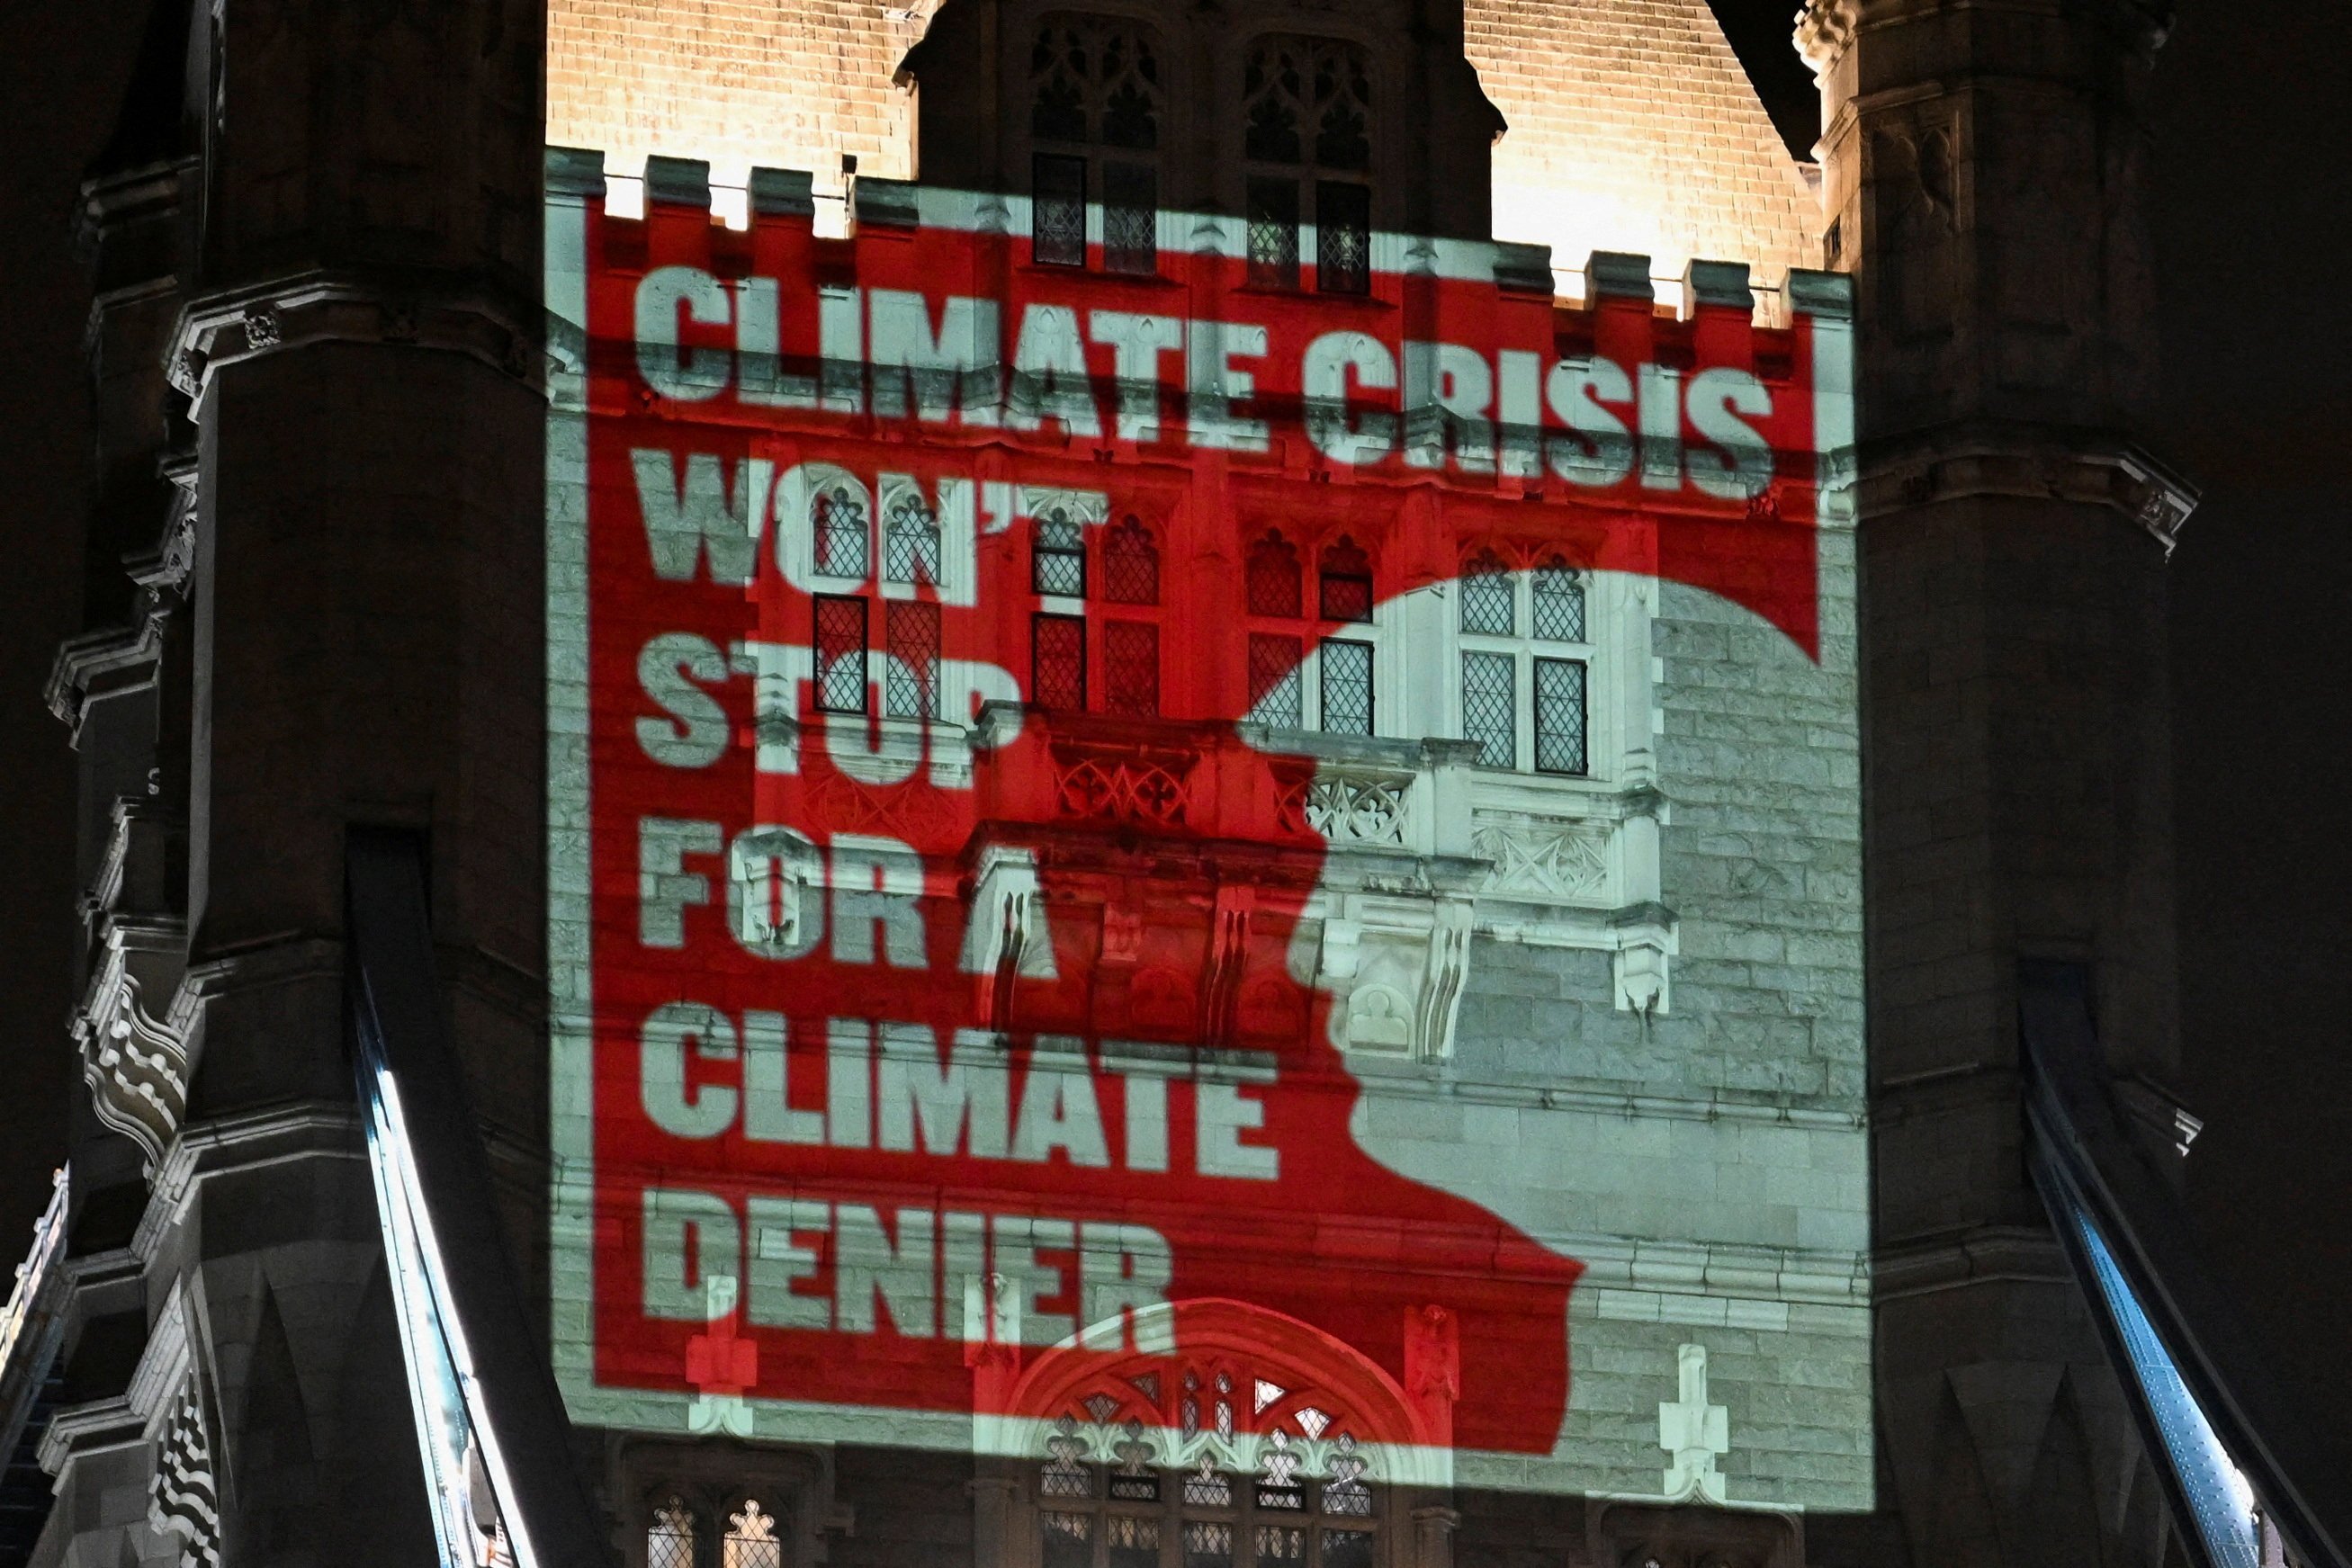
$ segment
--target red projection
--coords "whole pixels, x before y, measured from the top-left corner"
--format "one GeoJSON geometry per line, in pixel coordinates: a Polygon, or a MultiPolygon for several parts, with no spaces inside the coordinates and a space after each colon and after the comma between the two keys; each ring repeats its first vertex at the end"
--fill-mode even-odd
{"type": "MultiPolygon", "coordinates": [[[[1664,315],[1639,297],[1559,306],[1546,278],[1496,282],[1486,248],[1403,241],[1363,296],[1252,287],[1239,259],[1165,253],[1151,277],[1033,263],[1025,235],[989,231],[987,202],[923,192],[923,220],[821,239],[803,213],[759,215],[744,232],[658,202],[642,223],[588,209],[585,572],[595,1383],[603,1387],[904,1412],[1019,1414],[1022,1364],[1073,1387],[1091,1364],[1181,1354],[1189,1325],[1255,1322],[1281,1354],[1355,1357],[1399,1392],[1360,1438],[1525,1454],[1550,1451],[1570,1402],[1567,1302],[1580,1265],[1468,1200],[1390,1170],[1359,1124],[1362,1091],[1312,975],[1326,855],[1310,726],[1331,737],[1387,735],[1372,630],[1410,594],[1444,591],[1475,551],[1498,547],[1532,568],[1668,577],[1743,604],[1810,652],[1815,637],[1812,323],[1768,329],[1735,303],[1664,315]]],[[[1511,1155],[1465,1145],[1464,1166],[1511,1155]]]]}

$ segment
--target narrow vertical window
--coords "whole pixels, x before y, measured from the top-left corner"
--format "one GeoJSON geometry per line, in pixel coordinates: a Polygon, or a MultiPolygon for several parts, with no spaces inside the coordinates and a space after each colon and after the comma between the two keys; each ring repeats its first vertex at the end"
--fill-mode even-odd
{"type": "Polygon", "coordinates": [[[1112,621],[1104,625],[1103,654],[1107,707],[1110,713],[1130,716],[1156,716],[1159,711],[1159,627],[1148,622],[1112,621]]]}
{"type": "Polygon", "coordinates": [[[1372,648],[1369,643],[1327,638],[1319,647],[1321,729],[1328,733],[1370,735],[1374,727],[1372,648]]]}
{"type": "Polygon", "coordinates": [[[1584,591],[1577,572],[1556,560],[1542,566],[1531,574],[1532,621],[1535,638],[1546,641],[1580,643],[1586,641],[1586,607],[1584,591]]]}
{"type": "Polygon", "coordinates": [[[1278,727],[1297,728],[1303,726],[1301,664],[1304,653],[1299,637],[1255,632],[1248,637],[1248,716],[1251,721],[1278,727]]]}
{"type": "Polygon", "coordinates": [[[1368,187],[1357,183],[1324,181],[1316,184],[1317,284],[1321,292],[1360,295],[1369,292],[1370,278],[1370,193],[1368,187]]]}
{"type": "Polygon", "coordinates": [[[940,529],[935,511],[917,494],[902,494],[889,504],[885,520],[883,548],[885,581],[898,584],[938,586],[940,568],[940,529]]]}
{"type": "Polygon", "coordinates": [[[1250,548],[1246,570],[1246,602],[1249,614],[1272,617],[1297,617],[1302,612],[1300,564],[1297,551],[1277,535],[1269,532],[1250,548]]]}
{"type": "Polygon", "coordinates": [[[1127,1513],[1111,1513],[1104,1518],[1108,1551],[1106,1568],[1160,1568],[1160,1522],[1156,1519],[1127,1513]]]}
{"type": "Polygon", "coordinates": [[[1046,1511],[1040,1516],[1043,1568],[1093,1568],[1092,1536],[1093,1516],[1083,1513],[1046,1511]]]}
{"type": "Polygon", "coordinates": [[[1327,621],[1370,622],[1373,617],[1373,584],[1370,557],[1345,536],[1323,552],[1319,579],[1318,612],[1327,621]]]}
{"type": "Polygon", "coordinates": [[[1490,550],[1482,552],[1466,563],[1460,585],[1460,628],[1464,632],[1507,636],[1516,634],[1516,594],[1514,581],[1502,559],[1490,550]]]}
{"type": "Polygon", "coordinates": [[[775,1532],[775,1517],[765,1512],[756,1499],[746,1499],[740,1511],[729,1515],[730,1529],[722,1542],[722,1568],[782,1568],[782,1544],[775,1532]]]}
{"type": "Polygon", "coordinates": [[[862,580],[869,572],[869,528],[865,503],[844,484],[821,491],[812,501],[816,570],[824,575],[862,580]]]}
{"type": "Polygon", "coordinates": [[[1253,175],[1246,183],[1248,267],[1248,279],[1253,287],[1292,288],[1297,286],[1299,256],[1299,194],[1297,182],[1287,179],[1253,175]]]}
{"type": "Polygon", "coordinates": [[[1580,660],[1538,657],[1534,660],[1534,698],[1536,734],[1536,766],[1538,771],[1583,776],[1588,770],[1587,742],[1587,665],[1580,660]]]}
{"type": "Polygon", "coordinates": [[[1157,172],[1148,166],[1115,161],[1105,164],[1103,173],[1104,228],[1104,267],[1108,271],[1150,276],[1157,271],[1157,172]]]}
{"type": "Polygon", "coordinates": [[[1224,1521],[1192,1521],[1183,1526],[1182,1557],[1183,1568],[1229,1568],[1233,1561],[1233,1525],[1224,1521]]]}
{"type": "Polygon", "coordinates": [[[1516,729],[1517,707],[1517,660],[1511,653],[1471,651],[1462,653],[1463,737],[1479,745],[1479,761],[1486,766],[1508,768],[1517,766],[1516,729]]]}
{"type": "Polygon", "coordinates": [[[1039,265],[1083,267],[1086,262],[1086,161],[1083,157],[1041,152],[1033,156],[1032,257],[1039,265]]]}
{"type": "Polygon", "coordinates": [[[1033,538],[1033,591],[1040,595],[1081,598],[1086,595],[1086,559],[1081,525],[1057,508],[1038,520],[1033,538]]]}
{"type": "Polygon", "coordinates": [[[857,596],[817,595],[814,601],[814,635],[816,705],[824,712],[860,714],[867,712],[868,694],[866,661],[868,602],[857,596]]]}
{"type": "Polygon", "coordinates": [[[1032,701],[1044,707],[1074,711],[1085,709],[1087,690],[1085,622],[1082,617],[1043,613],[1033,616],[1032,701]]]}
{"type": "Polygon", "coordinates": [[[1111,602],[1141,605],[1158,604],[1160,598],[1160,555],[1150,535],[1139,520],[1130,516],[1108,530],[1103,542],[1103,598],[1111,602]]]}
{"type": "Polygon", "coordinates": [[[648,1568],[696,1568],[696,1531],[693,1512],[683,1498],[673,1496],[656,1508],[646,1540],[646,1558],[648,1568]]]}
{"type": "Polygon", "coordinates": [[[926,601],[896,601],[886,605],[886,648],[885,713],[888,717],[931,719],[939,718],[940,605],[926,601]]]}

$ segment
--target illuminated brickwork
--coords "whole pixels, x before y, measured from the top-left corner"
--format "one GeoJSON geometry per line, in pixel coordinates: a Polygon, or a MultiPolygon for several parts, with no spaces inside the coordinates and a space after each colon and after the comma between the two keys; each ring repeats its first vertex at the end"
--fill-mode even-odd
{"type": "MultiPolygon", "coordinates": [[[[1747,258],[1768,285],[1791,266],[1819,266],[1817,200],[1779,138],[1704,0],[1629,0],[1603,7],[1546,0],[1475,0],[1465,8],[1469,57],[1510,128],[1493,152],[1496,235],[1550,246],[1565,266],[1599,248],[1651,256],[1657,276],[1674,277],[1692,256],[1747,258]]],[[[648,152],[709,160],[717,183],[739,184],[750,164],[812,170],[822,186],[836,180],[842,153],[856,154],[863,172],[906,178],[912,172],[911,97],[890,81],[902,56],[919,37],[929,5],[897,12],[875,0],[817,0],[784,6],[711,0],[655,5],[623,0],[554,0],[549,9],[548,138],[551,144],[602,148],[614,172],[633,172],[648,152]]]]}
{"type": "Polygon", "coordinates": [[[746,0],[552,0],[548,7],[547,131],[550,142],[604,148],[615,172],[632,172],[652,153],[708,159],[719,183],[740,183],[751,164],[814,170],[821,181],[836,180],[842,154],[856,155],[863,172],[906,178],[911,172],[911,99],[890,81],[901,56],[919,38],[928,5],[915,5],[899,22],[879,0],[798,0],[787,5],[746,0]]]}
{"type": "Polygon", "coordinates": [[[1493,151],[1494,226],[1496,237],[1550,245],[1558,260],[1608,248],[1652,256],[1656,276],[1677,277],[1690,256],[1747,259],[1763,282],[1775,282],[1790,266],[1820,267],[1818,203],[1800,165],[1790,158],[1704,0],[1620,0],[1606,5],[1566,4],[1563,0],[1472,0],[1465,8],[1466,49],[1486,92],[1511,127],[1493,151]]]}

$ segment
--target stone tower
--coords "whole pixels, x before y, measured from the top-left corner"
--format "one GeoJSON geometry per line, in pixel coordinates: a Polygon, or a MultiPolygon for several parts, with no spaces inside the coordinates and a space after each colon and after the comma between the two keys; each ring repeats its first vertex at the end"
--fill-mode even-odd
{"type": "MultiPolygon", "coordinates": [[[[159,4],[118,134],[86,185],[83,239],[100,277],[90,339],[100,394],[100,497],[86,592],[90,630],[61,651],[49,692],[81,755],[89,988],[74,1024],[91,1092],[75,1129],[62,1416],[43,1441],[59,1491],[48,1548],[75,1561],[131,1561],[163,1532],[198,1559],[302,1563],[423,1562],[432,1551],[407,1396],[346,1043],[344,833],[376,822],[428,837],[446,1006],[468,1065],[510,1075],[472,1084],[527,1149],[538,1140],[540,704],[538,289],[542,7],[519,0],[316,7],[159,4]]],[[[544,1186],[536,1168],[503,1193],[524,1206],[544,1186]]],[[[510,1207],[517,1259],[537,1221],[510,1207]]]]}
{"type": "Polygon", "coordinates": [[[2026,1171],[2017,1019],[2020,963],[2056,960],[2087,972],[2106,1067],[2126,1099],[2168,1114],[2161,1089],[2176,1061],[2163,569],[2194,497],[2132,444],[2149,380],[2150,299],[2140,218],[2144,82],[2168,18],[2140,0],[2029,0],[1986,8],[1922,0],[1813,0],[1797,33],[1822,89],[1826,262],[1857,277],[1861,403],[1859,501],[1871,1051],[1876,1160],[1882,1494],[1918,1563],[2158,1562],[2166,1539],[2157,1486],[2026,1171]]]}

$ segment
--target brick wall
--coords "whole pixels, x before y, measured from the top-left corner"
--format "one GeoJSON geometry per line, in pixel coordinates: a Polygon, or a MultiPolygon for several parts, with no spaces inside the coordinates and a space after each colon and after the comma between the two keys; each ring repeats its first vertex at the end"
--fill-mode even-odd
{"type": "Polygon", "coordinates": [[[899,60],[919,35],[921,23],[893,21],[882,0],[551,0],[548,15],[547,133],[550,143],[604,149],[610,171],[634,173],[647,153],[709,159],[717,183],[740,184],[751,165],[812,170],[824,184],[836,182],[842,153],[856,154],[862,172],[903,179],[911,172],[911,99],[890,82],[899,60]]]}
{"type": "MultiPolygon", "coordinates": [[[[1576,267],[1593,248],[1650,254],[1661,277],[1677,276],[1689,256],[1748,260],[1768,284],[1793,265],[1818,265],[1818,204],[1778,136],[1704,0],[1613,0],[1604,5],[1554,0],[1470,0],[1465,15],[1468,54],[1511,129],[1493,152],[1495,233],[1501,237],[1551,244],[1562,267],[1576,267]]],[[[831,185],[844,152],[856,154],[863,172],[901,178],[912,173],[911,99],[889,79],[922,23],[892,20],[883,0],[551,0],[548,19],[548,141],[604,149],[613,172],[633,173],[647,152],[709,159],[718,183],[740,183],[751,164],[807,169],[831,185]]]]}
{"type": "Polygon", "coordinates": [[[1486,90],[1511,127],[1494,150],[1494,222],[1496,237],[1552,245],[1560,266],[1580,267],[1589,251],[1606,248],[1651,255],[1659,277],[1678,276],[1690,256],[1748,261],[1761,282],[1776,282],[1790,266],[1819,266],[1817,202],[1766,114],[1705,0],[1610,0],[1605,5],[1553,0],[1467,0],[1466,48],[1486,90]]]}

